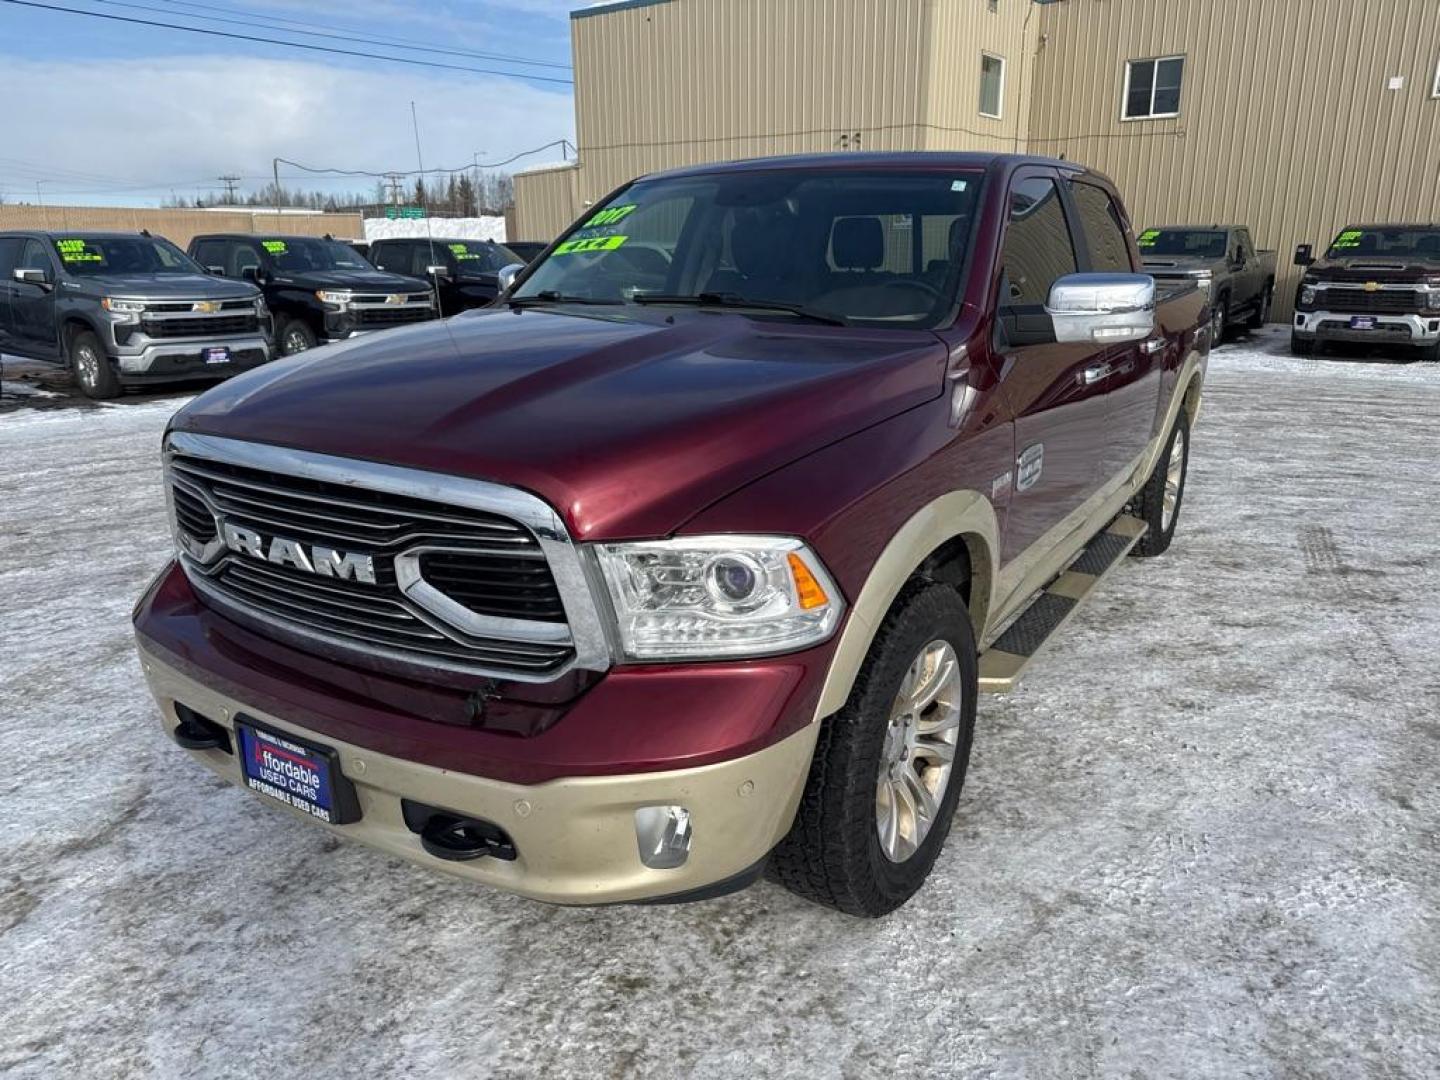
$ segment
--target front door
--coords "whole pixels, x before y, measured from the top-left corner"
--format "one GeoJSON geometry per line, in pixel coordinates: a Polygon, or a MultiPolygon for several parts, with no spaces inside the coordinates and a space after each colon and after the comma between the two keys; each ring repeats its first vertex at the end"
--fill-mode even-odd
{"type": "Polygon", "coordinates": [[[1009,192],[1008,219],[1002,245],[997,311],[1000,316],[997,347],[1003,356],[1003,391],[1015,418],[1015,460],[1009,483],[1012,494],[1003,544],[1003,562],[1010,562],[1055,530],[1099,489],[1106,417],[1102,371],[1106,362],[1106,347],[1087,343],[1054,343],[1011,346],[1005,338],[1005,326],[1047,319],[1044,309],[1053,281],[1079,269],[1072,229],[1053,171],[1038,169],[1020,170],[1009,192]]]}
{"type": "Polygon", "coordinates": [[[15,347],[24,354],[37,357],[54,357],[60,355],[55,313],[56,268],[46,245],[37,240],[27,238],[16,269],[43,269],[48,275],[50,283],[42,285],[10,280],[10,336],[15,347]]]}

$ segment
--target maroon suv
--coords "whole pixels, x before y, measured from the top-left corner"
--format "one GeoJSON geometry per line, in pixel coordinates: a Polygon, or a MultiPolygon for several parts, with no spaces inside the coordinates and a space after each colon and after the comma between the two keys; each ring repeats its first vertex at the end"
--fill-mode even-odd
{"type": "Polygon", "coordinates": [[[1007,690],[1044,641],[1124,554],[1158,555],[1174,533],[1208,350],[1206,298],[1189,285],[1160,298],[1140,265],[1124,208],[1108,180],[1066,161],[972,154],[845,154],[705,166],[640,178],[597,205],[514,283],[496,307],[277,362],[207,392],[175,416],[163,448],[178,556],[140,600],[135,619],[141,658],[168,733],[220,774],[338,833],[502,889],[561,904],[693,899],[744,886],[765,870],[795,892],[855,914],[884,914],[921,886],[946,837],[966,772],[978,692],[1007,690]]]}

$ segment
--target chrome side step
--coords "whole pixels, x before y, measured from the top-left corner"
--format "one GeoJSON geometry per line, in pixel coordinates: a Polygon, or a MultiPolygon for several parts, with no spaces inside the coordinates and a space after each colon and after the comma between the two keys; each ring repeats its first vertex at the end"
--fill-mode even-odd
{"type": "Polygon", "coordinates": [[[1001,694],[1013,690],[1027,665],[1114,567],[1146,533],[1147,525],[1142,520],[1122,513],[1091,540],[1069,567],[1050,583],[1029,606],[979,658],[979,688],[982,693],[1001,694]]]}

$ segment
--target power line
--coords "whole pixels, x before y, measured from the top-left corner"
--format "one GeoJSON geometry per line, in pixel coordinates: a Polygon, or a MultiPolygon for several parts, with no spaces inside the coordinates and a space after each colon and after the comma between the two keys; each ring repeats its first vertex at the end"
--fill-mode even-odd
{"type": "Polygon", "coordinates": [[[433,174],[454,174],[471,172],[474,168],[488,169],[499,168],[526,157],[557,147],[573,149],[573,145],[566,139],[553,141],[538,147],[520,152],[504,160],[486,163],[471,162],[456,168],[435,167],[421,170],[379,172],[375,171],[342,169],[334,167],[314,167],[283,158],[275,158],[277,162],[308,173],[375,178],[409,177],[433,174]]]}
{"type": "Polygon", "coordinates": [[[32,0],[0,0],[8,4],[136,25],[262,44],[422,67],[529,80],[571,86],[572,80],[522,73],[474,68],[433,61],[390,56],[298,42],[289,42],[205,28],[183,26],[105,13],[80,10],[36,2],[32,0]]]}
{"type": "MultiPolygon", "coordinates": [[[[171,10],[125,0],[91,0],[89,2],[170,15],[207,22],[216,22],[271,30],[281,33],[376,45],[404,50],[498,61],[521,65],[570,70],[570,65],[547,61],[533,60],[502,54],[450,49],[418,44],[404,43],[400,40],[332,33],[316,29],[296,29],[276,24],[281,22],[294,23],[299,26],[311,25],[292,20],[271,19],[265,15],[266,22],[171,10]]],[[[208,10],[228,10],[215,7],[208,10]]],[[[171,4],[175,0],[164,0],[171,4]]],[[[183,5],[201,7],[205,5],[183,5]]]]}

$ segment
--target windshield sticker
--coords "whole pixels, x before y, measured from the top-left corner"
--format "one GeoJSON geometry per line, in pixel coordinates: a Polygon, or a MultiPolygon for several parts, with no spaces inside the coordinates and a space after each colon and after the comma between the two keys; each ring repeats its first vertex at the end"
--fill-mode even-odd
{"type": "Polygon", "coordinates": [[[1160,234],[1161,230],[1157,229],[1148,229],[1143,231],[1137,239],[1137,245],[1141,247],[1151,247],[1155,245],[1156,241],[1160,234]]]}
{"type": "Polygon", "coordinates": [[[637,209],[637,204],[630,204],[621,206],[608,208],[599,212],[586,222],[584,227],[589,228],[616,224],[637,209]]]}
{"type": "Polygon", "coordinates": [[[86,242],[82,239],[62,239],[56,241],[56,247],[63,262],[104,262],[104,257],[100,252],[92,247],[87,248],[86,242]]]}
{"type": "Polygon", "coordinates": [[[620,247],[627,241],[628,237],[616,235],[571,240],[559,245],[552,254],[556,256],[577,253],[614,250],[620,247]]]}
{"type": "Polygon", "coordinates": [[[1355,248],[1359,246],[1363,234],[1363,230],[1345,230],[1340,233],[1335,240],[1332,247],[1336,249],[1355,248]]]}
{"type": "Polygon", "coordinates": [[[968,187],[968,181],[961,179],[956,179],[952,181],[951,188],[951,192],[965,192],[968,187]]]}
{"type": "Polygon", "coordinates": [[[269,254],[276,255],[284,254],[287,250],[287,246],[286,242],[278,240],[266,240],[262,242],[262,246],[269,254]]]}
{"type": "Polygon", "coordinates": [[[458,259],[480,259],[485,256],[476,254],[463,244],[449,244],[450,254],[455,256],[458,259]]]}

